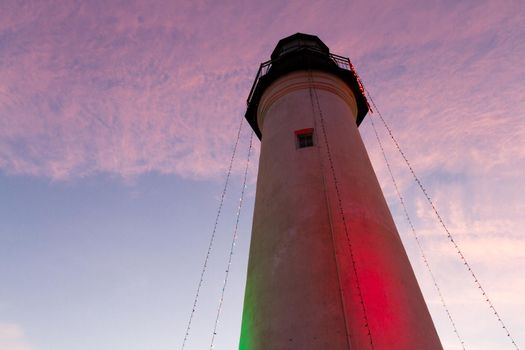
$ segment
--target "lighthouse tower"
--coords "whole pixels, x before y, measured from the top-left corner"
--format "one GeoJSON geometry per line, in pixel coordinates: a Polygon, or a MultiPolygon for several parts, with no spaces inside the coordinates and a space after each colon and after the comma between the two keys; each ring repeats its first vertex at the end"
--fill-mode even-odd
{"type": "Polygon", "coordinates": [[[328,47],[316,36],[298,33],[279,41],[268,62],[262,64],[249,96],[246,119],[262,142],[239,350],[425,350],[443,349],[357,128],[369,110],[367,101],[348,59],[330,53],[328,47]]]}

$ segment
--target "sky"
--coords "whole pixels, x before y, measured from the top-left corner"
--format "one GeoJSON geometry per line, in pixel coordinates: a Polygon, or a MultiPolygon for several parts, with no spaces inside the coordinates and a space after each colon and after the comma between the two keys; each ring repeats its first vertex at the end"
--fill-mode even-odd
{"type": "MultiPolygon", "coordinates": [[[[259,64],[268,59],[278,40],[299,31],[318,35],[334,53],[349,57],[518,345],[525,348],[525,278],[525,88],[525,4],[521,1],[267,1],[52,1],[1,1],[0,9],[0,350],[180,349],[219,203],[238,127],[245,113],[245,102],[259,64]]],[[[413,221],[451,313],[467,349],[514,349],[462,264],[384,129],[376,123],[413,221]]],[[[250,134],[249,126],[244,123],[222,212],[186,350],[209,348],[235,222],[250,134]]],[[[259,145],[256,140],[231,268],[214,349],[236,349],[238,343],[256,178],[259,145]]],[[[371,114],[359,128],[445,349],[460,349],[404,217],[370,124],[371,114]]]]}

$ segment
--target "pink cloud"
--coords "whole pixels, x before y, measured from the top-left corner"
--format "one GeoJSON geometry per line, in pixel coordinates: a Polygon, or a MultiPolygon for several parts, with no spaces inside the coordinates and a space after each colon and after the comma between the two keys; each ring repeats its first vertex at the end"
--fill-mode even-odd
{"type": "Polygon", "coordinates": [[[508,128],[514,121],[512,114],[523,112],[524,106],[508,103],[519,102],[518,80],[514,78],[523,46],[510,29],[520,24],[512,9],[489,2],[479,5],[456,5],[455,12],[439,5],[396,4],[378,7],[361,4],[345,5],[323,3],[298,12],[299,4],[294,2],[254,7],[231,3],[221,5],[205,2],[193,4],[163,3],[132,3],[123,8],[110,3],[100,7],[58,1],[48,5],[12,6],[3,11],[2,34],[6,43],[1,49],[0,113],[3,117],[0,135],[0,167],[9,174],[26,174],[61,179],[104,173],[127,177],[153,171],[202,178],[222,173],[234,138],[236,125],[244,111],[244,102],[259,62],[265,60],[278,39],[297,30],[296,21],[302,17],[300,30],[316,32],[338,53],[351,55],[404,144],[409,149],[422,145],[431,148],[429,152],[410,152],[412,159],[423,168],[468,166],[489,168],[525,157],[522,144],[503,142],[506,138],[523,139],[525,127],[508,128]],[[350,11],[364,14],[347,23],[345,16],[350,11]],[[406,14],[401,22],[391,16],[396,11],[406,14]],[[502,58],[501,51],[513,53],[502,58]]]}
{"type": "Polygon", "coordinates": [[[12,323],[0,323],[0,349],[19,350],[31,350],[34,348],[28,344],[25,338],[24,333],[22,329],[19,325],[12,323]]]}

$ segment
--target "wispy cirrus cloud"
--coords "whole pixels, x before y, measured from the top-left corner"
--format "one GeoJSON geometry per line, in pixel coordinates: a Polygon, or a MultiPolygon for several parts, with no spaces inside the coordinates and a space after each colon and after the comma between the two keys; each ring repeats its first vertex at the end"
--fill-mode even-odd
{"type": "Polygon", "coordinates": [[[7,3],[3,11],[0,33],[0,71],[3,78],[0,84],[0,168],[11,174],[28,174],[62,180],[101,172],[127,177],[153,171],[202,178],[223,172],[238,121],[243,113],[243,104],[259,61],[265,60],[277,39],[298,30],[316,32],[338,53],[352,55],[378,101],[408,148],[426,145],[430,151],[409,153],[424,170],[444,165],[451,169],[466,165],[491,167],[525,157],[523,143],[515,142],[525,136],[525,127],[514,125],[516,113],[523,113],[519,84],[524,73],[518,60],[524,52],[518,16],[511,2],[506,6],[493,2],[455,4],[454,9],[437,3],[423,6],[416,2],[379,6],[360,4],[321,3],[305,9],[297,2],[275,3],[259,6],[228,2],[220,5],[205,1],[196,3],[132,2],[123,6],[113,2],[90,3],[56,1],[43,4],[7,3]],[[345,20],[351,13],[362,13],[349,22],[345,20]],[[399,22],[393,12],[405,18],[399,22]]]}
{"type": "Polygon", "coordinates": [[[0,88],[1,142],[0,167],[10,174],[27,174],[62,179],[102,172],[132,177],[150,171],[176,173],[185,176],[207,177],[223,170],[223,147],[229,146],[241,117],[242,101],[234,103],[232,93],[241,86],[245,89],[247,70],[217,65],[218,59],[207,55],[221,53],[212,42],[198,41],[198,34],[186,29],[190,17],[200,15],[199,5],[189,8],[159,3],[159,7],[136,4],[124,7],[114,4],[92,4],[55,2],[55,4],[27,6],[12,5],[2,14],[17,21],[3,22],[0,70],[4,78],[0,88]]]}

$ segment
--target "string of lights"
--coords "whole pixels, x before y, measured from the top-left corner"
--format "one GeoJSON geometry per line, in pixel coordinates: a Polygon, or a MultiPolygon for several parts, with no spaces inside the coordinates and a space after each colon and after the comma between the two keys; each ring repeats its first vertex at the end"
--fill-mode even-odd
{"type": "Polygon", "coordinates": [[[348,63],[350,70],[355,78],[358,84],[360,90],[365,99],[366,104],[371,113],[373,113],[373,110],[367,98],[366,99],[367,93],[367,92],[364,87],[364,85],[354,66],[350,60],[351,59],[348,59],[348,63]]]}
{"type": "Polygon", "coordinates": [[[186,344],[188,339],[194,315],[196,311],[201,288],[203,284],[204,279],[216,234],[218,224],[229,183],[233,164],[236,154],[244,121],[242,117],[238,128],[235,142],[229,164],[225,181],[221,195],[217,212],[212,232],[201,272],[189,319],[186,327],[185,334],[182,344],[181,350],[184,350],[186,344]]]}
{"type": "Polygon", "coordinates": [[[350,239],[347,222],[345,217],[338,181],[336,175],[330,148],[328,141],[323,112],[320,105],[318,94],[314,86],[313,76],[311,71],[309,71],[310,87],[309,89],[311,101],[313,101],[313,97],[315,97],[318,112],[325,145],[331,173],[335,188],[337,202],[339,211],[343,225],[351,259],[354,277],[356,281],[358,295],[360,300],[360,304],[363,312],[364,326],[366,328],[372,350],[374,348],[374,342],[369,324],[367,312],[360,283],[356,265],[356,260],[354,254],[352,243],[350,239]]]}
{"type": "Polygon", "coordinates": [[[241,211],[243,203],[245,191],[247,186],[247,177],[249,168],[252,149],[253,143],[253,132],[251,132],[250,137],[249,146],[246,164],[245,168],[241,193],[239,200],[239,204],[237,208],[236,221],[234,229],[230,248],[228,261],[220,297],[213,331],[210,345],[210,349],[214,349],[214,344],[215,338],[217,334],[217,330],[224,300],[225,291],[227,286],[230,271],[236,243],[238,236],[238,229],[240,218],[241,211]]]}
{"type": "Polygon", "coordinates": [[[413,236],[414,237],[425,265],[430,275],[434,286],[439,296],[442,305],[452,326],[454,332],[460,343],[463,350],[465,350],[464,342],[459,333],[450,311],[446,303],[443,295],[435,277],[423,248],[420,238],[415,229],[407,209],[403,196],[402,196],[394,176],[388,159],[381,140],[377,131],[373,118],[370,118],[371,124],[373,128],[375,136],[380,148],[397,195],[404,212],[405,218],[409,225],[413,236]]]}
{"type": "Polygon", "coordinates": [[[424,195],[427,201],[431,207],[441,226],[444,230],[449,240],[454,247],[459,257],[463,264],[467,269],[481,293],[485,301],[498,321],[516,350],[520,350],[518,346],[497,310],[483,287],[456,241],[446,225],[435,205],[419,178],[416,174],[412,166],[397,140],[394,136],[390,127],[386,122],[374,101],[369,91],[363,85],[363,89],[388,133],[398,152],[399,152],[412,175],[413,178],[424,195]]]}

